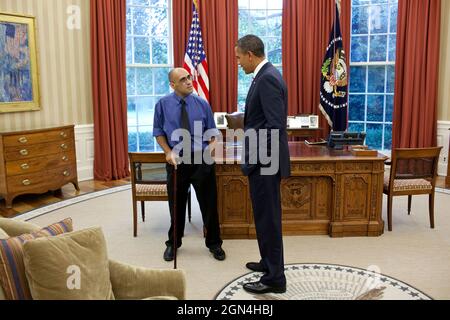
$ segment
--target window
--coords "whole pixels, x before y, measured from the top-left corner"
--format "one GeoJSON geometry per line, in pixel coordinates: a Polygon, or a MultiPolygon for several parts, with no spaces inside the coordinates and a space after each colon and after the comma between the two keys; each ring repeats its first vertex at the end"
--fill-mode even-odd
{"type": "Polygon", "coordinates": [[[126,55],[127,73],[128,127],[129,151],[156,151],[161,150],[152,135],[153,128],[154,106],[159,99],[170,92],[170,88],[167,75],[173,64],[172,59],[171,4],[170,0],[127,0],[127,32],[126,43],[127,51],[126,55]]]}
{"type": "Polygon", "coordinates": [[[394,99],[395,60],[398,0],[352,0],[351,60],[350,65],[349,106],[349,131],[363,131],[367,132],[366,145],[379,150],[390,150],[392,143],[392,119],[394,99]]]}
{"type": "MultiPolygon", "coordinates": [[[[264,42],[265,46],[266,56],[270,62],[282,72],[282,0],[239,0],[239,38],[247,34],[253,34],[261,38],[264,42]]],[[[238,78],[238,111],[244,111],[246,98],[248,90],[251,84],[252,78],[244,73],[239,67],[238,78]]]]}

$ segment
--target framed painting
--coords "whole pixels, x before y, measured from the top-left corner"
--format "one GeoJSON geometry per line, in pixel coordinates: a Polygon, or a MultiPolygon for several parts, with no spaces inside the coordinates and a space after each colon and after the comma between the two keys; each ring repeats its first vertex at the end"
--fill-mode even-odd
{"type": "Polygon", "coordinates": [[[39,110],[40,104],[38,73],[36,46],[35,17],[30,16],[26,16],[14,14],[0,13],[0,113],[39,110]]]}

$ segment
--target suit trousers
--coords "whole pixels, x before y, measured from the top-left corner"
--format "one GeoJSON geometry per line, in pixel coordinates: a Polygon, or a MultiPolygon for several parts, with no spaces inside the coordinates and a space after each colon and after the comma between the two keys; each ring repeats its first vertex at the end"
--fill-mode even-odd
{"type": "MultiPolygon", "coordinates": [[[[215,164],[212,165],[204,164],[181,164],[177,166],[177,193],[176,197],[177,201],[177,220],[177,247],[182,246],[182,236],[184,232],[186,216],[186,206],[188,191],[191,184],[193,186],[198,200],[202,216],[203,223],[206,230],[205,244],[209,248],[213,249],[222,246],[222,241],[220,235],[220,231],[217,204],[217,191],[215,169],[215,164]]],[[[167,178],[167,183],[171,221],[171,225],[168,234],[167,246],[174,246],[173,229],[173,204],[174,186],[173,182],[174,166],[166,164],[167,178]]]]}
{"type": "Polygon", "coordinates": [[[259,168],[248,176],[250,188],[250,193],[252,204],[258,244],[261,257],[261,263],[268,272],[263,275],[260,280],[264,285],[278,286],[282,286],[286,285],[286,278],[284,272],[284,263],[282,233],[281,210],[281,195],[280,190],[281,178],[280,173],[273,175],[261,175],[259,168]]]}

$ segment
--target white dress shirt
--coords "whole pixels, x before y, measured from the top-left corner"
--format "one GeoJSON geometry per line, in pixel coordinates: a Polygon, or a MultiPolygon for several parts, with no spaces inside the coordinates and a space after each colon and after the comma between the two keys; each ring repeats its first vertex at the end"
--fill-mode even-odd
{"type": "Polygon", "coordinates": [[[256,68],[254,72],[253,73],[253,79],[256,78],[257,75],[264,65],[268,63],[269,61],[266,59],[264,59],[256,68]]]}

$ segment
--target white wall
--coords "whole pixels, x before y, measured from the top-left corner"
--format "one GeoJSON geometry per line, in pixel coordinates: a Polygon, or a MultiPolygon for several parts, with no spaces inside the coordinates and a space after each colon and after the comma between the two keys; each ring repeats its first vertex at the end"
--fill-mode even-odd
{"type": "Polygon", "coordinates": [[[75,138],[76,150],[77,162],[78,180],[80,181],[93,180],[94,176],[93,170],[94,158],[94,127],[91,123],[91,125],[80,125],[75,127],[75,138]]]}

